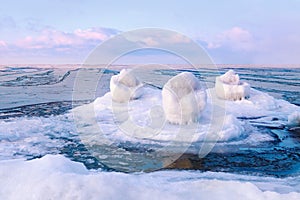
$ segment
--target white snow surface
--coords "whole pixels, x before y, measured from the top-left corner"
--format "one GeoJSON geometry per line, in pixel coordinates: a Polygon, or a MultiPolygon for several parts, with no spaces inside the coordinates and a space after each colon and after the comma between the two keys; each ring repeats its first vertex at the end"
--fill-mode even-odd
{"type": "Polygon", "coordinates": [[[217,96],[222,99],[231,100],[241,100],[245,98],[249,97],[250,90],[250,86],[249,84],[245,82],[241,82],[239,78],[239,75],[234,72],[233,70],[230,70],[224,74],[220,76],[216,77],[215,87],[217,96]]]}
{"type": "Polygon", "coordinates": [[[206,92],[201,86],[199,81],[192,73],[188,72],[182,72],[169,80],[164,86],[162,90],[162,100],[163,108],[165,115],[166,119],[170,122],[176,124],[188,124],[193,122],[197,122],[200,116],[206,105],[206,92]]]}
{"type": "MultiPolygon", "coordinates": [[[[97,136],[99,142],[103,139],[103,135],[107,139],[114,141],[129,141],[143,143],[150,143],[170,142],[174,141],[183,143],[188,142],[204,141],[207,133],[211,130],[211,111],[212,107],[211,102],[207,105],[198,121],[187,125],[181,125],[170,123],[166,120],[163,110],[161,90],[146,87],[141,98],[123,104],[115,103],[111,99],[111,93],[108,93],[102,97],[97,98],[93,103],[85,106],[79,107],[74,110],[80,118],[78,120],[79,125],[84,130],[89,130],[81,132],[88,132],[87,138],[91,138],[90,135],[94,135],[92,138],[93,142],[97,141],[97,136]],[[97,126],[86,126],[90,121],[91,116],[96,118],[97,126]],[[101,132],[101,135],[97,134],[100,128],[101,132]],[[90,129],[90,127],[97,127],[94,129],[90,129]]],[[[243,123],[236,119],[234,115],[230,115],[219,122],[225,124],[218,135],[218,141],[229,141],[237,139],[243,134],[243,123]]]]}
{"type": "Polygon", "coordinates": [[[0,161],[0,199],[11,200],[24,199],[22,200],[51,199],[152,199],[245,199],[258,200],[263,199],[278,200],[283,199],[296,200],[300,199],[299,182],[299,177],[294,177],[282,179],[246,176],[223,173],[188,171],[162,171],[150,173],[145,173],[127,174],[114,172],[94,171],[89,171],[80,163],[74,162],[60,155],[47,155],[41,158],[29,161],[19,160],[14,160],[0,161]]]}

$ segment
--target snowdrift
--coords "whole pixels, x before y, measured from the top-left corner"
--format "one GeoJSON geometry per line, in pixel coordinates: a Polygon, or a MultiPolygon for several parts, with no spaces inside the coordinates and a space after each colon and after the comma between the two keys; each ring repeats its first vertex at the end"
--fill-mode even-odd
{"type": "Polygon", "coordinates": [[[282,179],[259,177],[255,177],[222,173],[190,171],[162,171],[151,173],[127,174],[115,172],[95,171],[89,171],[81,164],[70,160],[60,155],[48,155],[42,158],[29,161],[17,160],[0,161],[0,199],[96,199],[170,199],[272,199],[282,200],[287,199],[291,200],[300,198],[299,189],[299,182],[290,185],[287,183],[297,181],[298,177],[282,179]]]}

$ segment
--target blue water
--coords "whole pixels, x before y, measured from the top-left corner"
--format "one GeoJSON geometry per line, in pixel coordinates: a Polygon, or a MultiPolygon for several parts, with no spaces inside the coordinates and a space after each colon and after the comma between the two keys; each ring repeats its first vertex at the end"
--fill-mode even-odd
{"type": "MultiPolygon", "coordinates": [[[[0,126],[0,141],[6,149],[0,159],[7,159],[24,157],[28,159],[32,159],[47,154],[62,154],[76,161],[82,162],[90,169],[102,168],[107,170],[131,172],[138,171],[151,171],[151,164],[148,160],[156,160],[155,150],[148,146],[126,143],[116,144],[126,152],[137,154],[141,159],[145,158],[141,169],[129,160],[118,165],[115,161],[110,163],[105,146],[99,146],[101,152],[107,153],[105,161],[94,157],[77,136],[75,127],[59,127],[60,120],[66,120],[63,114],[67,113],[73,108],[93,101],[96,97],[104,95],[109,89],[109,78],[118,72],[117,70],[89,69],[83,69],[87,72],[86,81],[90,80],[89,75],[101,77],[95,91],[81,91],[86,94],[78,95],[74,100],[74,85],[79,69],[34,68],[30,67],[8,67],[0,69],[0,123],[10,123],[19,128],[13,129],[15,136],[9,137],[4,126],[0,126]],[[45,136],[45,142],[28,142],[24,138],[30,138],[31,130],[42,130],[38,133],[33,132],[42,138],[45,136]],[[36,126],[44,127],[40,129],[28,128],[21,129],[26,120],[34,119],[39,122],[36,126]],[[96,94],[91,99],[89,92],[96,94]],[[26,137],[21,135],[26,131],[26,137]],[[27,150],[26,145],[31,147],[27,150]],[[17,144],[23,147],[16,146],[17,144]]],[[[273,142],[266,142],[255,145],[227,146],[222,149],[216,149],[203,159],[191,153],[185,153],[172,164],[162,168],[173,169],[230,172],[234,173],[282,177],[300,175],[300,131],[290,131],[287,127],[274,125],[252,123],[251,118],[242,118],[257,127],[262,133],[266,133],[275,138],[273,142]]],[[[254,88],[267,93],[277,98],[286,100],[293,104],[300,106],[300,69],[256,68],[239,68],[234,70],[239,74],[241,79],[246,81],[254,88]]],[[[171,77],[183,71],[190,71],[209,87],[213,87],[215,77],[227,71],[229,69],[201,69],[199,70],[149,70],[144,74],[145,83],[160,88],[171,77]]]]}

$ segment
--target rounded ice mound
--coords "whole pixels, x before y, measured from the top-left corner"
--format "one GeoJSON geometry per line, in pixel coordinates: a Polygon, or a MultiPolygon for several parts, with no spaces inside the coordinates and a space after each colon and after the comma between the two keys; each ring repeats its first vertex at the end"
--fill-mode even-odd
{"type": "Polygon", "coordinates": [[[288,126],[293,127],[300,127],[300,112],[294,111],[296,112],[294,112],[288,116],[288,126]]]}
{"type": "Polygon", "coordinates": [[[183,72],[172,78],[164,85],[162,92],[162,100],[163,108],[165,115],[166,119],[171,123],[178,124],[186,124],[197,121],[201,113],[204,109],[206,105],[206,91],[202,88],[200,83],[196,77],[192,73],[188,72],[183,72]]]}
{"type": "Polygon", "coordinates": [[[118,75],[115,75],[111,77],[110,84],[110,88],[112,100],[116,102],[121,103],[127,102],[130,100],[139,98],[142,94],[142,91],[141,91],[143,84],[133,75],[132,70],[128,69],[122,69],[118,75]]]}
{"type": "Polygon", "coordinates": [[[217,96],[222,99],[231,100],[241,100],[249,97],[250,91],[250,86],[248,83],[242,82],[240,81],[238,73],[237,75],[234,70],[229,70],[229,71],[222,75],[217,77],[216,78],[215,88],[217,96]]]}

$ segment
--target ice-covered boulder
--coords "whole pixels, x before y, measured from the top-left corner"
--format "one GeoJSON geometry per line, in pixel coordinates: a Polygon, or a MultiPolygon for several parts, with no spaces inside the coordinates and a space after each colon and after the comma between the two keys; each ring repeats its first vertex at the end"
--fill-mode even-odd
{"type": "Polygon", "coordinates": [[[294,111],[296,112],[294,112],[288,116],[288,126],[293,127],[300,127],[300,112],[294,111]]]}
{"type": "Polygon", "coordinates": [[[201,113],[204,109],[206,105],[206,90],[202,89],[201,85],[199,81],[192,73],[188,72],[183,72],[172,78],[164,85],[162,92],[162,98],[163,108],[165,115],[166,119],[171,123],[178,124],[186,124],[197,121],[201,113]]]}
{"type": "Polygon", "coordinates": [[[249,97],[250,90],[250,86],[249,84],[245,82],[241,82],[239,79],[239,75],[234,72],[233,70],[229,70],[229,71],[222,75],[217,77],[216,78],[215,88],[217,96],[222,99],[231,100],[241,100],[249,97]]]}
{"type": "Polygon", "coordinates": [[[115,75],[111,77],[110,84],[110,89],[113,102],[114,101],[120,103],[128,102],[130,100],[139,98],[142,94],[142,88],[143,84],[136,78],[130,69],[122,69],[118,75],[115,75]]]}

